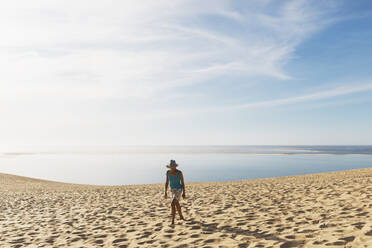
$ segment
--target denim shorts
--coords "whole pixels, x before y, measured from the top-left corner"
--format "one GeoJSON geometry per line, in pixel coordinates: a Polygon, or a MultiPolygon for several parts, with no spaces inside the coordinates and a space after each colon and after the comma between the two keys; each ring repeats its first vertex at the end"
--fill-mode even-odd
{"type": "Polygon", "coordinates": [[[175,199],[179,201],[181,197],[182,193],[182,188],[172,188],[170,189],[171,193],[171,198],[172,200],[175,199]]]}

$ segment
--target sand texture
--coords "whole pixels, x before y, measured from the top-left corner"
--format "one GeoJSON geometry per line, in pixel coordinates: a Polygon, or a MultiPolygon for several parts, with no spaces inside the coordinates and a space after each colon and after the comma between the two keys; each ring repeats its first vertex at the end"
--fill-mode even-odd
{"type": "Polygon", "coordinates": [[[216,183],[186,183],[187,199],[181,201],[186,221],[176,220],[176,224],[171,227],[169,200],[163,199],[163,185],[110,186],[93,186],[59,183],[9,175],[0,173],[0,247],[242,247],[372,247],[372,168],[356,170],[297,176],[216,183]]]}

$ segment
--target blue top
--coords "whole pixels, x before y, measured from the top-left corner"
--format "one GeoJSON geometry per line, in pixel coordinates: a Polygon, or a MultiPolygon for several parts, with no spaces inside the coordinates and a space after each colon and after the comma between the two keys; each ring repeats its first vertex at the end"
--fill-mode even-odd
{"type": "Polygon", "coordinates": [[[180,180],[179,173],[179,171],[177,171],[175,176],[171,176],[170,170],[169,172],[168,170],[168,179],[170,183],[170,188],[174,188],[181,189],[182,187],[180,180]]]}

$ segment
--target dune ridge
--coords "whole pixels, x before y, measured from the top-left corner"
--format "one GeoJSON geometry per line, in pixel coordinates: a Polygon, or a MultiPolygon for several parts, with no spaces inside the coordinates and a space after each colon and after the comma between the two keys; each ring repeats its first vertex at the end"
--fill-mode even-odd
{"type": "Polygon", "coordinates": [[[278,247],[282,248],[295,247],[372,247],[372,168],[296,176],[225,182],[186,183],[187,198],[181,201],[186,221],[176,220],[176,225],[170,226],[169,200],[163,199],[163,184],[121,186],[99,186],[62,183],[4,174],[0,174],[0,247],[232,247],[278,247]]]}

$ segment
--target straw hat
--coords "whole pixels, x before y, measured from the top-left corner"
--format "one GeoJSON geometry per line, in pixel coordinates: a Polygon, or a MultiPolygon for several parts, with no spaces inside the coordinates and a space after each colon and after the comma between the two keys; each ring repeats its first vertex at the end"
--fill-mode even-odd
{"type": "Polygon", "coordinates": [[[177,167],[178,165],[175,160],[170,160],[170,163],[167,165],[165,166],[168,168],[177,167]]]}

